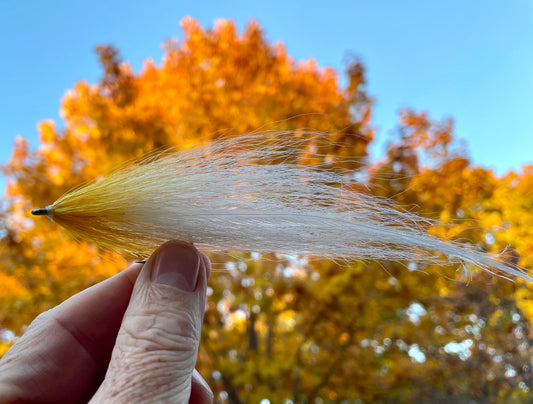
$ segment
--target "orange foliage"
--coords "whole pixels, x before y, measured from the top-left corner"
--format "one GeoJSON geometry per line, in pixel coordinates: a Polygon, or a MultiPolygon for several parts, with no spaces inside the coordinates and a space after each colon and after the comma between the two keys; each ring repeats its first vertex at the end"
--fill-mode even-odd
{"type": "MultiPolygon", "coordinates": [[[[332,261],[307,262],[243,254],[231,260],[225,256],[212,257],[218,263],[227,261],[226,269],[213,275],[198,366],[216,392],[219,402],[258,402],[267,396],[273,402],[336,402],[358,399],[362,402],[434,402],[457,401],[527,402],[525,386],[531,385],[530,358],[533,353],[526,336],[532,335],[533,299],[527,287],[475,272],[468,284],[426,274],[443,271],[447,268],[426,268],[423,263],[355,263],[342,268],[332,261]],[[452,347],[467,344],[454,354],[452,347]],[[509,376],[509,365],[516,373],[509,376]]],[[[20,333],[33,317],[78,291],[119,271],[126,263],[86,243],[74,243],[54,224],[41,218],[33,220],[28,214],[31,207],[44,207],[72,187],[103,174],[119,164],[165,146],[184,148],[228,134],[252,131],[262,127],[291,131],[306,128],[330,133],[330,146],[319,154],[337,156],[345,169],[360,170],[372,136],[370,99],[365,91],[364,67],[358,62],[347,66],[347,87],[341,88],[336,71],[319,67],[315,61],[295,62],[281,43],[270,46],[258,24],[252,21],[240,35],[232,21],[219,20],[211,31],[203,28],[193,18],[182,20],[183,42],[167,41],[161,66],[149,60],[138,74],[110,47],[97,47],[104,75],[98,84],[80,82],[64,95],[61,106],[64,128],[46,120],[39,125],[40,146],[32,151],[24,138],[17,138],[10,162],[3,168],[9,182],[0,253],[2,257],[0,311],[0,327],[20,333]]],[[[369,168],[369,191],[385,196],[443,223],[428,230],[450,238],[468,240],[478,248],[498,252],[510,245],[504,258],[532,266],[533,166],[497,179],[492,171],[473,166],[453,141],[453,121],[432,122],[427,114],[404,110],[400,114],[399,137],[390,145],[385,159],[369,168]]],[[[0,343],[0,354],[7,348],[0,343]]]]}

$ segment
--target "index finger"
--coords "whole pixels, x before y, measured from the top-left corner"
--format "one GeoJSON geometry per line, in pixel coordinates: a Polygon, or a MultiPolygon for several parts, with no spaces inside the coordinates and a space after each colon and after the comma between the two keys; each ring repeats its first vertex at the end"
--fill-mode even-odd
{"type": "Polygon", "coordinates": [[[10,401],[32,402],[32,401],[65,403],[74,402],[92,393],[103,378],[121,321],[128,304],[135,281],[143,264],[135,264],[118,274],[70,298],[58,306],[38,316],[21,338],[0,360],[0,396],[10,401]]]}

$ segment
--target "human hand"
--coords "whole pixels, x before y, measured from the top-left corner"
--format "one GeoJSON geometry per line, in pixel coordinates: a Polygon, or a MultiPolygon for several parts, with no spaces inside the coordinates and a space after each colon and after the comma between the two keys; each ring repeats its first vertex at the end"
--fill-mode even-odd
{"type": "Polygon", "coordinates": [[[58,306],[38,316],[30,325],[27,331],[0,360],[0,403],[75,403],[79,402],[104,403],[212,403],[213,395],[208,385],[194,369],[200,337],[206,298],[206,283],[210,273],[209,259],[187,243],[172,241],[162,245],[144,264],[135,264],[115,276],[72,297],[58,306]]]}

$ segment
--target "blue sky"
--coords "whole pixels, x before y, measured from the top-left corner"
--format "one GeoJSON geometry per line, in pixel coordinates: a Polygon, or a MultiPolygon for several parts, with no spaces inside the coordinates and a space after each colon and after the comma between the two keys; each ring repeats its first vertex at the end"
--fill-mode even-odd
{"type": "Polygon", "coordinates": [[[0,48],[2,56],[0,64],[0,163],[8,160],[15,135],[28,137],[33,147],[38,144],[36,125],[42,119],[60,120],[58,113],[61,96],[79,80],[97,81],[101,74],[93,49],[98,44],[112,43],[119,48],[123,57],[138,71],[146,57],[159,62],[162,56],[161,43],[168,38],[181,36],[179,22],[186,14],[196,18],[207,28],[218,18],[233,18],[241,29],[253,17],[261,24],[269,41],[283,41],[292,57],[299,61],[314,57],[321,66],[332,66],[343,72],[345,57],[350,54],[359,54],[367,68],[369,93],[375,98],[374,123],[378,130],[372,154],[378,158],[397,121],[397,110],[403,106],[428,111],[432,118],[453,117],[456,121],[456,136],[466,142],[474,163],[494,168],[499,175],[533,161],[533,2],[529,1],[399,1],[395,0],[365,1],[308,1],[304,2],[272,1],[257,2],[237,1],[115,1],[105,0],[79,1],[1,0],[0,5],[0,48]]]}

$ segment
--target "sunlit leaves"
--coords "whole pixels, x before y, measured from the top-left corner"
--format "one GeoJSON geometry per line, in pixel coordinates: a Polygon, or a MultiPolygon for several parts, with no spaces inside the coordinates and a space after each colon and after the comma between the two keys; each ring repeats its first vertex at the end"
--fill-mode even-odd
{"type": "MultiPolygon", "coordinates": [[[[16,140],[10,162],[3,168],[8,182],[0,252],[2,256],[0,311],[0,327],[20,333],[33,317],[76,292],[119,271],[126,263],[90,244],[74,242],[46,218],[30,218],[29,209],[49,205],[65,191],[153,150],[171,146],[182,149],[223,136],[264,129],[293,130],[302,137],[307,129],[326,132],[327,142],[311,151],[299,151],[308,163],[331,169],[344,168],[369,180],[360,189],[392,200],[440,224],[427,223],[427,230],[442,237],[462,241],[528,267],[532,265],[533,235],[533,167],[498,178],[492,171],[472,165],[465,151],[454,142],[453,120],[432,121],[427,114],[404,109],[400,112],[398,132],[382,161],[364,167],[368,143],[373,138],[371,98],[366,94],[364,67],[356,59],[347,66],[346,88],[340,85],[338,73],[313,61],[293,61],[282,43],[269,44],[257,22],[251,22],[240,34],[232,20],[220,20],[209,30],[190,17],[181,21],[184,39],[167,41],[162,63],[147,60],[140,72],[134,72],[113,47],[97,47],[103,74],[99,83],[78,82],[64,95],[61,105],[62,124],[46,121],[39,124],[40,144],[33,150],[23,137],[16,140]]],[[[526,391],[531,382],[529,338],[533,316],[533,298],[528,287],[474,271],[465,273],[455,264],[428,267],[424,262],[392,262],[338,263],[326,260],[265,256],[252,253],[212,256],[214,264],[198,365],[221,402],[257,402],[266,397],[272,402],[335,402],[359,399],[363,402],[511,402],[527,402],[526,391]]],[[[0,343],[0,355],[9,344],[0,343]]]]}

